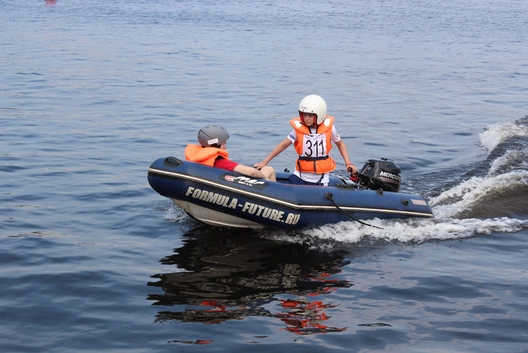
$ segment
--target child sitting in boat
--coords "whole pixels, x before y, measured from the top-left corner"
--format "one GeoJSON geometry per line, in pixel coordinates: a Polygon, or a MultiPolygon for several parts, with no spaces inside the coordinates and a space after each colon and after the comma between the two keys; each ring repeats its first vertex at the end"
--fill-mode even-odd
{"type": "Polygon", "coordinates": [[[351,173],[357,173],[357,167],[350,161],[346,146],[334,127],[334,117],[326,115],[327,111],[327,105],[323,98],[317,95],[308,95],[299,103],[299,117],[289,121],[293,129],[285,140],[279,143],[263,161],[253,166],[258,169],[264,169],[270,161],[293,143],[295,149],[299,156],[296,162],[296,170],[289,180],[295,184],[310,184],[327,186],[329,181],[329,173],[336,168],[336,163],[329,153],[334,142],[345,162],[347,170],[351,173]]]}
{"type": "Polygon", "coordinates": [[[276,174],[274,169],[268,165],[258,169],[235,162],[228,159],[229,154],[226,149],[226,142],[229,138],[229,134],[223,127],[214,125],[209,125],[201,128],[198,133],[198,140],[200,144],[188,144],[184,152],[186,160],[236,172],[254,178],[266,179],[276,181],[276,174]]]}

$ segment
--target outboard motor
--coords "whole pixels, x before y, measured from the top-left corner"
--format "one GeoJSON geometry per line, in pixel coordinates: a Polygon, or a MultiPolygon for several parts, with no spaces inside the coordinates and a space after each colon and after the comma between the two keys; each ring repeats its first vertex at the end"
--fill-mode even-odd
{"type": "Polygon", "coordinates": [[[400,187],[401,179],[401,170],[393,161],[389,161],[385,158],[381,158],[381,160],[375,160],[371,159],[365,162],[365,164],[362,169],[358,172],[359,184],[369,189],[376,190],[382,189],[383,191],[398,192],[400,187]]]}

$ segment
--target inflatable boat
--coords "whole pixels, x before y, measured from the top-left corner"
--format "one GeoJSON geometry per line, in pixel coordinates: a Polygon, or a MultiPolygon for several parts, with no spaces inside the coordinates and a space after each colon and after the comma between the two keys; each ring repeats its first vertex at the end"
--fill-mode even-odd
{"type": "Polygon", "coordinates": [[[179,159],[175,157],[159,158],[153,162],[148,170],[148,180],[151,187],[161,195],[170,199],[187,214],[198,221],[212,226],[262,229],[266,228],[283,229],[300,229],[353,220],[360,222],[374,218],[387,219],[396,218],[403,219],[416,217],[431,218],[433,214],[426,200],[418,195],[399,193],[399,168],[392,162],[385,160],[369,160],[362,169],[357,182],[339,177],[331,177],[329,186],[303,185],[292,185],[289,180],[290,173],[285,172],[277,173],[277,182],[261,179],[255,179],[233,172],[179,159]]]}

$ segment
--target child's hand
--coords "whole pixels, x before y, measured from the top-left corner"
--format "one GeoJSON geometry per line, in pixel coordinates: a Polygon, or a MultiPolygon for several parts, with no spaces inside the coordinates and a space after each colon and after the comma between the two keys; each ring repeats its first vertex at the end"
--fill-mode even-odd
{"type": "Polygon", "coordinates": [[[358,171],[357,167],[353,164],[352,163],[348,163],[346,166],[348,172],[352,174],[356,174],[358,171]]]}
{"type": "Polygon", "coordinates": [[[261,162],[254,164],[253,167],[259,170],[265,166],[267,165],[267,164],[263,162],[261,162]]]}

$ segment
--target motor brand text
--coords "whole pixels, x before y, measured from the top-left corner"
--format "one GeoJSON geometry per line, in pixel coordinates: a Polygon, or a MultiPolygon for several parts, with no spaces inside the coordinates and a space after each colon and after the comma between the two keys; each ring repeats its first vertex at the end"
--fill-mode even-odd
{"type": "Polygon", "coordinates": [[[383,177],[397,181],[401,181],[401,176],[390,173],[383,171],[381,171],[379,175],[381,176],[379,177],[383,177]]]}

